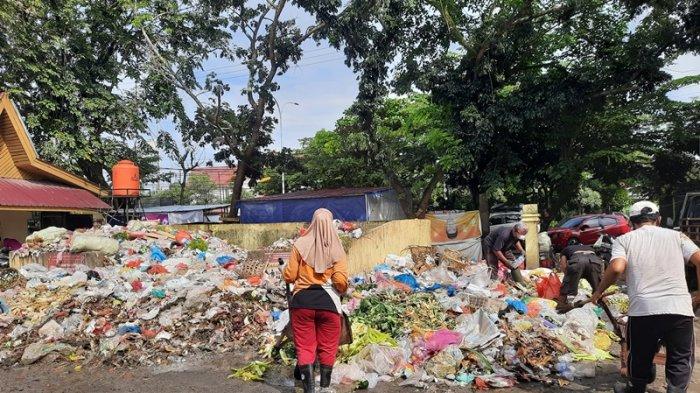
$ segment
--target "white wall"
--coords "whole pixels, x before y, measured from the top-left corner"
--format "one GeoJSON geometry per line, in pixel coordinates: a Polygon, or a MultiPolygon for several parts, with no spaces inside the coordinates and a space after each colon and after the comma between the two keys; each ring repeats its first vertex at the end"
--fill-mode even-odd
{"type": "Polygon", "coordinates": [[[27,231],[27,222],[31,217],[31,212],[21,211],[0,211],[0,235],[3,239],[7,237],[15,239],[23,243],[28,234],[27,231]]]}

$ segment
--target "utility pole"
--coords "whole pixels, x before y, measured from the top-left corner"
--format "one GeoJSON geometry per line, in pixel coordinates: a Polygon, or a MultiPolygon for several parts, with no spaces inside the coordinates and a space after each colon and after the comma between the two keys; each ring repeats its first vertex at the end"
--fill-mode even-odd
{"type": "MultiPolygon", "coordinates": [[[[280,158],[283,159],[283,150],[284,146],[283,144],[282,113],[281,106],[277,100],[273,95],[273,99],[277,107],[279,116],[279,122],[280,142],[280,158]]],[[[282,161],[283,166],[281,175],[282,185],[282,194],[285,194],[286,190],[285,183],[285,177],[284,162],[282,161]]],[[[289,101],[291,102],[285,102],[283,105],[291,104],[299,107],[299,103],[289,101]]]]}

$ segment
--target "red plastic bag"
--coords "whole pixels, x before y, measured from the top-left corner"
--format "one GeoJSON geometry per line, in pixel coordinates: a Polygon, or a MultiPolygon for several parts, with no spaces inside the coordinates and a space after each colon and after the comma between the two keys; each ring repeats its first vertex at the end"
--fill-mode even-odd
{"type": "Polygon", "coordinates": [[[551,300],[557,298],[559,295],[561,287],[561,282],[558,277],[556,273],[552,273],[547,277],[538,282],[536,287],[537,291],[539,297],[551,300]]]}

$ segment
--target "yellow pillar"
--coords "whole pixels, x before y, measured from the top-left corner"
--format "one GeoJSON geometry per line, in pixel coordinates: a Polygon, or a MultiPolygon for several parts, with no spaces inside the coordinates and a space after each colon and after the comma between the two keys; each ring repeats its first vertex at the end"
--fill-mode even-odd
{"type": "Polygon", "coordinates": [[[528,204],[522,206],[522,220],[526,225],[528,229],[525,242],[526,246],[526,269],[533,269],[539,267],[539,248],[538,235],[539,217],[537,204],[528,204]]]}

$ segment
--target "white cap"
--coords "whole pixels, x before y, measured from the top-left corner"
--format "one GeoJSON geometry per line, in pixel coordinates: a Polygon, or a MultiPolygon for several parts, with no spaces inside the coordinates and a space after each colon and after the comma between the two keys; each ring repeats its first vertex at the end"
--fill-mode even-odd
{"type": "Polygon", "coordinates": [[[657,214],[659,213],[659,209],[657,205],[650,201],[640,201],[633,204],[630,209],[629,214],[630,217],[643,216],[641,215],[657,214]]]}

